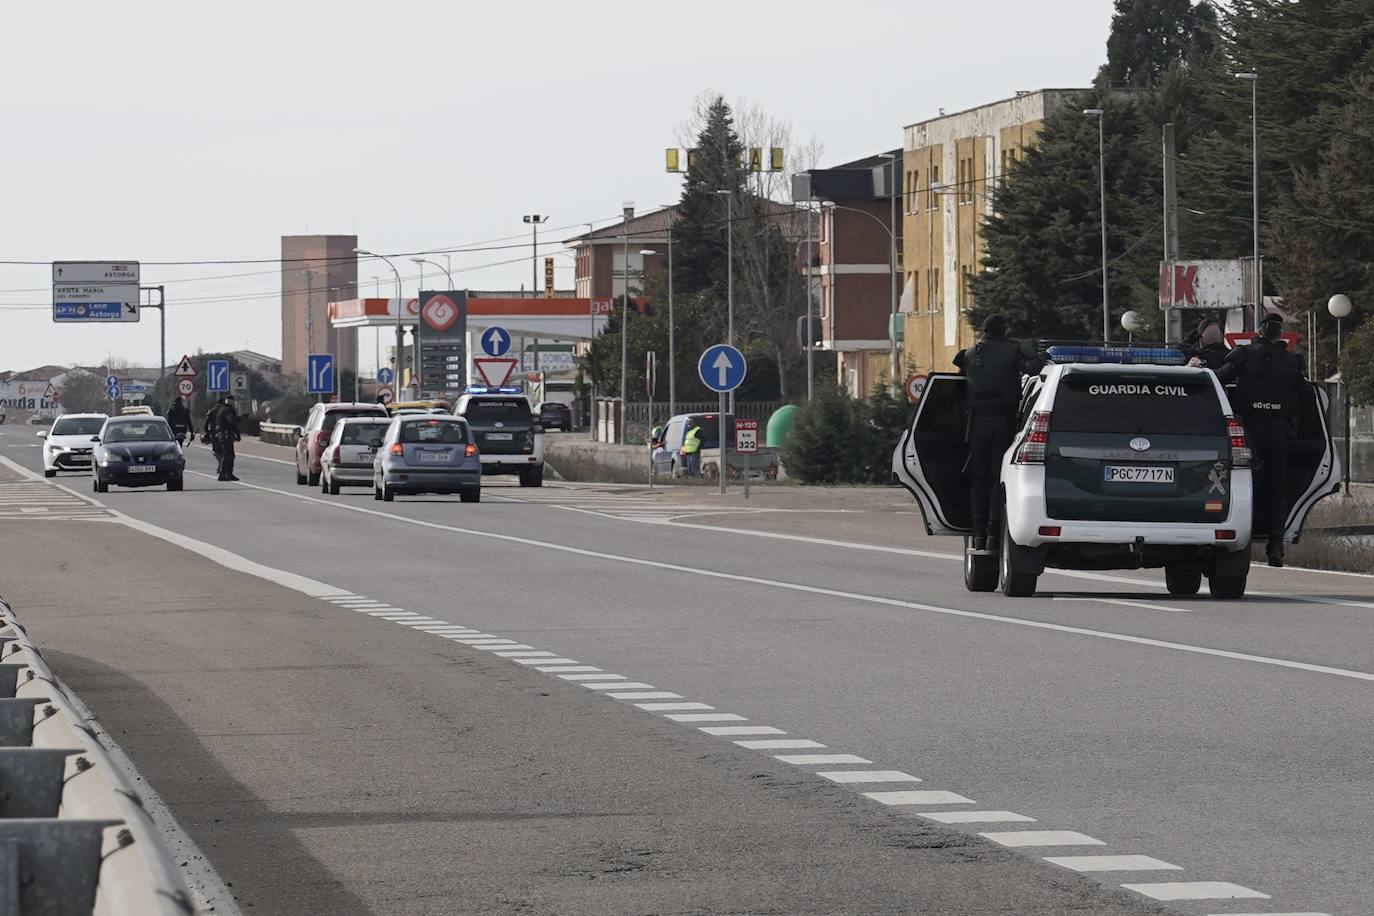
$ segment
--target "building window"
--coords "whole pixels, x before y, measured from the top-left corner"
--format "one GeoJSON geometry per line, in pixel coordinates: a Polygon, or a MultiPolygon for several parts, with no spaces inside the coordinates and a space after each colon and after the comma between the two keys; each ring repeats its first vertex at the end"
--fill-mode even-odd
{"type": "Polygon", "coordinates": [[[928,177],[928,196],[927,209],[934,211],[937,206],[937,194],[935,186],[940,183],[940,165],[933,165],[929,168],[928,177]]]}
{"type": "Polygon", "coordinates": [[[928,269],[927,283],[928,281],[927,310],[929,314],[937,314],[941,311],[940,306],[941,291],[940,286],[940,270],[937,266],[928,269]]]}
{"type": "Polygon", "coordinates": [[[916,313],[920,311],[920,275],[919,271],[913,271],[909,274],[913,299],[912,308],[912,312],[916,313]]]}

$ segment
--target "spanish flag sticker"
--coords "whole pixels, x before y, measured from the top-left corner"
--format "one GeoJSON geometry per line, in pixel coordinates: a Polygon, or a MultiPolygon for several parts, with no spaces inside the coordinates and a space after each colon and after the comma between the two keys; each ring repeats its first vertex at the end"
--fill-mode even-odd
{"type": "Polygon", "coordinates": [[[1219,512],[1223,511],[1223,501],[1215,500],[1205,502],[1204,510],[1207,512],[1219,512]]]}

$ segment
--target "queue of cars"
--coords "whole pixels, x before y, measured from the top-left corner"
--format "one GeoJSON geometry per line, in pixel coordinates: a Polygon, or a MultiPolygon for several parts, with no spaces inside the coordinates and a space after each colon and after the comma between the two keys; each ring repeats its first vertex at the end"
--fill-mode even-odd
{"type": "Polygon", "coordinates": [[[522,486],[542,487],[544,466],[543,429],[520,388],[468,388],[450,412],[446,401],[412,402],[387,406],[376,403],[323,403],[313,406],[296,444],[295,469],[297,484],[319,486],[323,492],[336,495],[346,486],[372,486],[375,499],[390,501],[398,494],[435,493],[458,494],[464,502],[479,502],[482,476],[494,474],[516,474],[522,486]]]}

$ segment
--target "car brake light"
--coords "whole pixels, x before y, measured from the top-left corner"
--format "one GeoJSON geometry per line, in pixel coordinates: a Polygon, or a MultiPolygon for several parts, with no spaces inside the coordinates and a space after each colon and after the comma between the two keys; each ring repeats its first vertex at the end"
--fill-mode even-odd
{"type": "Polygon", "coordinates": [[[477,446],[473,444],[466,444],[464,451],[465,457],[472,457],[477,456],[478,452],[477,446]]]}
{"type": "Polygon", "coordinates": [[[1040,526],[1038,529],[1038,535],[1045,537],[1060,537],[1062,533],[1062,528],[1059,526],[1040,526]]]}
{"type": "Polygon", "coordinates": [[[1227,433],[1229,441],[1231,462],[1233,468],[1249,468],[1252,464],[1252,453],[1243,427],[1235,417],[1226,416],[1227,433]]]}
{"type": "Polygon", "coordinates": [[[394,443],[390,448],[390,453],[394,456],[403,457],[404,453],[404,449],[402,443],[394,443]]]}
{"type": "Polygon", "coordinates": [[[1044,464],[1046,456],[1048,435],[1048,429],[1051,413],[1047,411],[1035,411],[1032,416],[1028,433],[1018,448],[1014,458],[1014,464],[1044,464]]]}
{"type": "Polygon", "coordinates": [[[337,446],[330,450],[330,462],[336,464],[341,462],[340,454],[341,452],[340,447],[337,446]]]}
{"type": "Polygon", "coordinates": [[[1216,540],[1223,541],[1232,541],[1236,540],[1236,532],[1233,530],[1223,529],[1219,529],[1214,532],[1216,540]]]}

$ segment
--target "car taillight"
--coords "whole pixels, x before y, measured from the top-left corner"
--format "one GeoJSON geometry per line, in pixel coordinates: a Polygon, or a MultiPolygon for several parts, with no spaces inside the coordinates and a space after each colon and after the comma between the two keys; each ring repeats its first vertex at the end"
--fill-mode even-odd
{"type": "Polygon", "coordinates": [[[1229,441],[1231,463],[1233,468],[1249,468],[1252,464],[1252,453],[1243,427],[1235,417],[1226,416],[1227,433],[1229,441]]]}
{"type": "Polygon", "coordinates": [[[1047,411],[1035,411],[1032,416],[1027,435],[1018,448],[1014,458],[1014,464],[1044,464],[1046,456],[1048,433],[1048,427],[1051,414],[1047,411]]]}
{"type": "Polygon", "coordinates": [[[465,457],[473,457],[478,455],[478,450],[476,445],[472,444],[466,444],[464,451],[465,457]]]}
{"type": "Polygon", "coordinates": [[[390,448],[390,452],[393,456],[404,457],[404,449],[402,443],[394,443],[390,448]]]}
{"type": "Polygon", "coordinates": [[[328,432],[321,430],[316,433],[316,445],[322,449],[327,442],[330,434],[328,432]]]}
{"type": "Polygon", "coordinates": [[[330,463],[340,463],[341,448],[337,446],[330,450],[330,463]]]}

